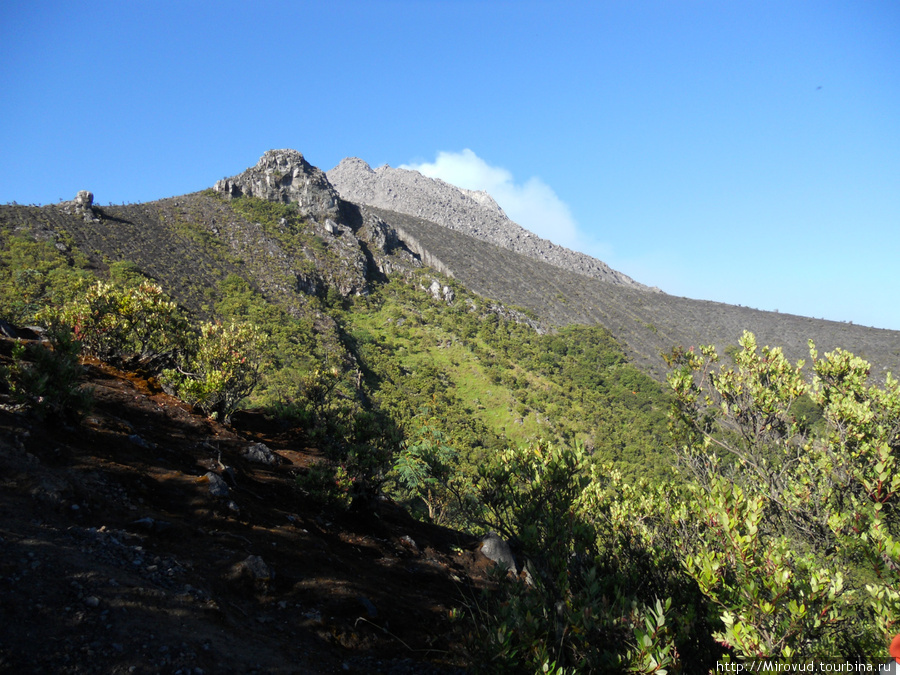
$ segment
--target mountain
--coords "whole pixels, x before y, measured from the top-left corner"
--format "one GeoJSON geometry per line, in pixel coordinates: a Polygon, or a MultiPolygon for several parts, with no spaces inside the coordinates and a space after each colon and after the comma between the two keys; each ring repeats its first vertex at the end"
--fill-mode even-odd
{"type": "MultiPolygon", "coordinates": [[[[821,351],[841,346],[870,359],[876,381],[900,361],[900,333],[674,297],[607,274],[599,260],[571,270],[473,236],[479,213],[490,213],[498,234],[517,232],[488,197],[406,176],[470,214],[456,226],[345,199],[325,174],[293,150],[272,150],[248,169],[196,193],[140,204],[99,206],[88,190],[52,207],[0,205],[0,334],[0,385],[0,613],[8,630],[0,642],[0,670],[20,672],[330,672],[459,673],[482,664],[501,673],[540,671],[562,625],[575,667],[590,650],[595,664],[639,661],[642,626],[669,634],[686,672],[708,672],[731,646],[716,645],[717,611],[684,571],[696,548],[696,522],[713,522],[688,472],[675,472],[675,439],[666,430],[672,400],[659,351],[714,341],[726,355],[745,329],[801,358],[811,336],[821,351]],[[483,540],[506,550],[505,565],[520,576],[493,575],[477,536],[495,530],[483,540]],[[42,342],[28,322],[65,326],[42,342]],[[204,407],[207,391],[244,409],[204,407]]],[[[821,402],[797,396],[792,384],[782,415],[801,418],[786,440],[791,462],[798,447],[822,453],[812,466],[827,467],[822,487],[834,496],[839,454],[867,472],[890,464],[850,449],[863,434],[822,412],[821,402]]],[[[895,445],[896,395],[873,387],[862,405],[886,441],[871,442],[866,452],[889,453],[895,445]]],[[[727,502],[754,509],[755,499],[734,499],[736,476],[748,491],[771,486],[755,472],[775,463],[734,461],[727,455],[720,458],[727,502]]],[[[752,429],[748,442],[766,454],[785,429],[752,429]]],[[[851,581],[868,581],[860,569],[838,562],[851,581]]],[[[793,496],[816,506],[805,481],[793,496]]],[[[883,563],[852,545],[846,555],[883,563]]],[[[714,535],[709,553],[719,557],[724,536],[714,535]]],[[[695,420],[705,434],[711,418],[701,409],[695,420]]],[[[810,583],[800,577],[794,597],[804,598],[810,583]]],[[[818,561],[796,566],[819,575],[818,561]]],[[[846,604],[853,622],[863,613],[846,604]]]]}
{"type": "Polygon", "coordinates": [[[116,260],[128,260],[162,283],[185,305],[199,311],[229,273],[244,276],[253,287],[296,314],[314,297],[332,290],[342,296],[366,295],[388,275],[428,267],[451,278],[481,296],[528,312],[541,332],[572,324],[605,326],[622,345],[635,363],[660,381],[667,371],[660,355],[677,345],[715,344],[721,352],[735,344],[744,329],[754,332],[762,345],[781,346],[792,360],[808,357],[807,342],[813,339],[821,353],[842,347],[871,361],[875,378],[900,370],[900,332],[667,295],[642,285],[602,263],[543,241],[511,222],[488,196],[462,190],[414,172],[384,167],[374,170],[359,159],[345,159],[327,174],[309,164],[297,150],[271,150],[244,172],[217,182],[211,190],[144,204],[86,207],[76,201],[46,207],[0,206],[0,225],[7,233],[27,231],[67,252],[79,251],[100,271],[116,260]],[[294,205],[296,221],[281,218],[267,225],[263,215],[234,209],[242,197],[255,197],[273,205],[294,205]]]}
{"type": "Polygon", "coordinates": [[[346,158],[326,175],[345,200],[364,205],[399,234],[420,256],[427,256],[433,266],[456,278],[473,291],[511,305],[527,308],[551,325],[598,324],[608,328],[625,347],[632,358],[660,380],[666,371],[659,355],[677,345],[715,344],[721,351],[734,344],[744,329],[755,333],[761,344],[780,345],[792,359],[808,358],[807,340],[813,340],[822,352],[842,347],[872,360],[876,377],[900,370],[900,332],[884,330],[668,295],[643,285],[589,257],[542,240],[513,223],[487,194],[464,190],[412,171],[384,166],[374,170],[359,158],[346,158]]]}
{"type": "Polygon", "coordinates": [[[490,243],[527,257],[570,271],[615,284],[644,289],[648,288],[602,262],[584,254],[561,247],[526,230],[509,219],[492,197],[485,192],[461,189],[438,179],[427,178],[418,172],[384,166],[374,170],[359,158],[347,158],[327,173],[327,178],[344,199],[350,202],[396,212],[432,222],[477,240],[490,243]]]}

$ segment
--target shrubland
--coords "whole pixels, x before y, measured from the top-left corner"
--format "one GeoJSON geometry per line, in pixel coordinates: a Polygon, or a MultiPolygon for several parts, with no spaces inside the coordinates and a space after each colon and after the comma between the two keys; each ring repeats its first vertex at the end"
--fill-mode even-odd
{"type": "MultiPolygon", "coordinates": [[[[470,293],[451,279],[439,280],[454,291],[450,302],[427,291],[436,275],[425,269],[391,275],[359,296],[344,296],[331,286],[287,308],[235,273],[218,282],[201,313],[179,306],[135,264],[115,263],[94,280],[79,259],[49,246],[10,236],[0,259],[0,285],[7,322],[43,322],[51,332],[48,346],[16,347],[14,367],[3,373],[9,392],[42,415],[77,420],[90,404],[80,382],[79,352],[127,368],[140,368],[203,413],[227,421],[241,405],[267,412],[274,424],[295,425],[322,451],[323,460],[302,476],[297,487],[334,508],[366,508],[386,493],[422,519],[479,533],[495,530],[511,543],[519,565],[483,596],[464,598],[458,616],[473,657],[489,672],[706,672],[723,660],[871,657],[896,629],[900,615],[900,471],[900,386],[892,377],[874,385],[865,361],[839,349],[822,356],[810,345],[810,371],[744,333],[723,364],[713,347],[672,350],[667,391],[632,365],[607,330],[579,325],[540,334],[524,314],[470,293]]],[[[244,201],[239,207],[271,228],[273,218],[286,223],[278,235],[316,247],[302,221],[289,208],[244,201]]]]}

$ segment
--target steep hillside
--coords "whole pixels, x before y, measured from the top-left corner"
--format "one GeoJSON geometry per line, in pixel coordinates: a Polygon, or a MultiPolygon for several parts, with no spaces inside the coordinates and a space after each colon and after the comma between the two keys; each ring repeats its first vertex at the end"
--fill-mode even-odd
{"type": "Polygon", "coordinates": [[[659,355],[677,345],[716,344],[721,353],[747,329],[756,334],[760,343],[783,347],[791,359],[808,358],[807,340],[813,339],[820,351],[829,351],[840,346],[873,362],[875,376],[882,379],[886,372],[900,373],[900,332],[884,330],[655,293],[594,279],[525,257],[422,219],[381,209],[367,208],[395,230],[410,248],[478,294],[528,309],[553,326],[574,324],[601,325],[607,328],[626,349],[630,356],[657,379],[664,378],[665,366],[659,355]]]}
{"type": "MultiPolygon", "coordinates": [[[[295,483],[321,455],[301,433],[257,414],[242,414],[230,428],[191,413],[186,405],[162,393],[155,383],[94,362],[85,368],[95,401],[94,411],[73,428],[45,424],[13,406],[0,390],[0,595],[0,672],[77,674],[100,673],[298,673],[457,673],[465,662],[460,635],[451,624],[448,611],[485,582],[490,562],[479,553],[477,538],[415,521],[387,499],[363,514],[323,507],[295,483]],[[248,448],[268,448],[255,460],[248,458],[248,448]]],[[[0,366],[9,364],[10,341],[0,339],[0,366]]]]}
{"type": "Polygon", "coordinates": [[[611,331],[634,360],[660,381],[666,369],[659,355],[677,345],[715,344],[722,350],[735,343],[743,330],[754,331],[762,344],[781,345],[792,359],[807,358],[810,338],[822,351],[843,347],[872,361],[876,377],[900,370],[900,333],[655,293],[610,270],[603,263],[538,240],[507,219],[491,199],[410,172],[384,167],[374,171],[360,160],[346,160],[327,174],[308,164],[300,153],[288,149],[266,152],[256,166],[216,184],[215,189],[145,204],[100,207],[80,200],[48,207],[0,206],[0,226],[7,234],[24,233],[54,242],[59,250],[83,253],[99,271],[115,261],[128,260],[164,285],[184,305],[200,311],[220,298],[219,285],[230,275],[242,276],[256,289],[294,314],[312,316],[316,324],[327,329],[330,319],[308,303],[331,293],[343,297],[366,294],[392,272],[406,272],[426,266],[454,278],[483,297],[531,310],[546,328],[571,324],[602,325],[611,331]],[[330,178],[349,196],[358,195],[360,202],[392,206],[393,210],[363,206],[339,199],[330,178]],[[427,220],[396,209],[426,214],[427,220]]]}
{"type": "MultiPolygon", "coordinates": [[[[310,414],[338,421],[365,409],[385,420],[385,433],[414,428],[422,407],[440,409],[442,431],[453,438],[454,445],[474,463],[480,453],[541,438],[563,442],[581,441],[618,466],[625,475],[635,475],[651,454],[661,474],[670,468],[669,449],[658,440],[664,435],[666,402],[660,387],[627,362],[620,348],[601,327],[560,333],[560,339],[544,330],[545,321],[471,293],[466,287],[439,274],[440,260],[417,246],[406,230],[389,227],[378,215],[342,202],[338,214],[324,192],[325,212],[300,214],[297,205],[246,195],[256,178],[253,168],[246,176],[227,180],[229,195],[209,191],[140,205],[108,207],[64,205],[39,208],[0,207],[0,233],[5,236],[6,251],[0,251],[0,295],[7,304],[0,316],[11,322],[32,321],[29,312],[58,299],[47,290],[58,272],[86,264],[102,277],[127,271],[152,277],[198,319],[251,321],[271,342],[270,364],[248,404],[279,409],[308,421],[310,414]],[[31,251],[16,234],[37,236],[46,246],[31,251]],[[318,386],[334,393],[327,402],[310,399],[318,386]],[[330,384],[321,379],[334,370],[337,374],[330,384]]],[[[347,430],[322,431],[342,438],[347,430]]]]}
{"type": "Polygon", "coordinates": [[[326,175],[344,199],[366,206],[400,234],[400,239],[435,268],[460,280],[465,286],[486,297],[530,309],[550,325],[599,324],[609,329],[634,359],[660,380],[666,369],[659,355],[677,345],[716,344],[720,352],[737,340],[743,330],[752,330],[763,344],[780,345],[793,359],[808,358],[807,340],[812,339],[823,352],[840,346],[871,359],[879,378],[887,372],[900,372],[900,332],[869,328],[656,293],[594,259],[573,252],[536,237],[509,220],[489,196],[460,189],[412,171],[382,167],[373,170],[362,160],[348,157],[326,175]]]}
{"type": "Polygon", "coordinates": [[[347,158],[326,174],[343,199],[353,203],[381,208],[431,221],[480,241],[488,242],[530,258],[544,262],[566,270],[620,285],[644,289],[648,288],[602,262],[584,254],[564,248],[537,236],[510,220],[488,193],[461,189],[440,180],[428,178],[415,171],[396,169],[386,166],[373,170],[363,161],[357,158],[347,158]]]}

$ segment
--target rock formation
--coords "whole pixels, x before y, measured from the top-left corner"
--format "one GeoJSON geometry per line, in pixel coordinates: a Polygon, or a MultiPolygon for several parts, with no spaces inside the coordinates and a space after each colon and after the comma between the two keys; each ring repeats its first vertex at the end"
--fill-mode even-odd
{"type": "Polygon", "coordinates": [[[339,197],[328,181],[324,172],[308,163],[300,152],[293,150],[268,150],[260,159],[256,166],[249,168],[239,175],[217,181],[213,189],[221,194],[234,198],[245,196],[256,197],[269,201],[298,204],[301,215],[320,221],[328,219],[340,221],[339,197]]]}
{"type": "Polygon", "coordinates": [[[556,245],[529,232],[509,219],[498,204],[486,192],[465,190],[437,179],[427,178],[418,172],[384,166],[373,170],[367,163],[358,158],[347,158],[325,175],[343,199],[351,202],[389,210],[427,220],[467,235],[564,269],[612,283],[641,289],[652,290],[590,256],[556,245]]]}

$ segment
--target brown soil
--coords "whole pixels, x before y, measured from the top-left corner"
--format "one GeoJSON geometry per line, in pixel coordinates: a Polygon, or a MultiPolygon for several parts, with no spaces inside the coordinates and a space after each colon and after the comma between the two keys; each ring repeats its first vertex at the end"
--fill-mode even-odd
{"type": "Polygon", "coordinates": [[[459,626],[450,621],[450,610],[468,600],[485,582],[487,563],[473,537],[416,521],[388,500],[362,513],[324,508],[297,489],[295,478],[316,455],[299,434],[257,414],[242,413],[227,427],[193,414],[187,406],[154,388],[148,380],[95,363],[86,365],[96,401],[94,409],[78,426],[67,428],[14,409],[0,396],[0,647],[0,672],[32,673],[453,673],[468,669],[459,626]],[[233,468],[235,479],[228,497],[213,497],[206,473],[222,474],[220,462],[233,468]],[[241,455],[254,442],[263,442],[281,458],[274,467],[250,462],[241,455]]]}

